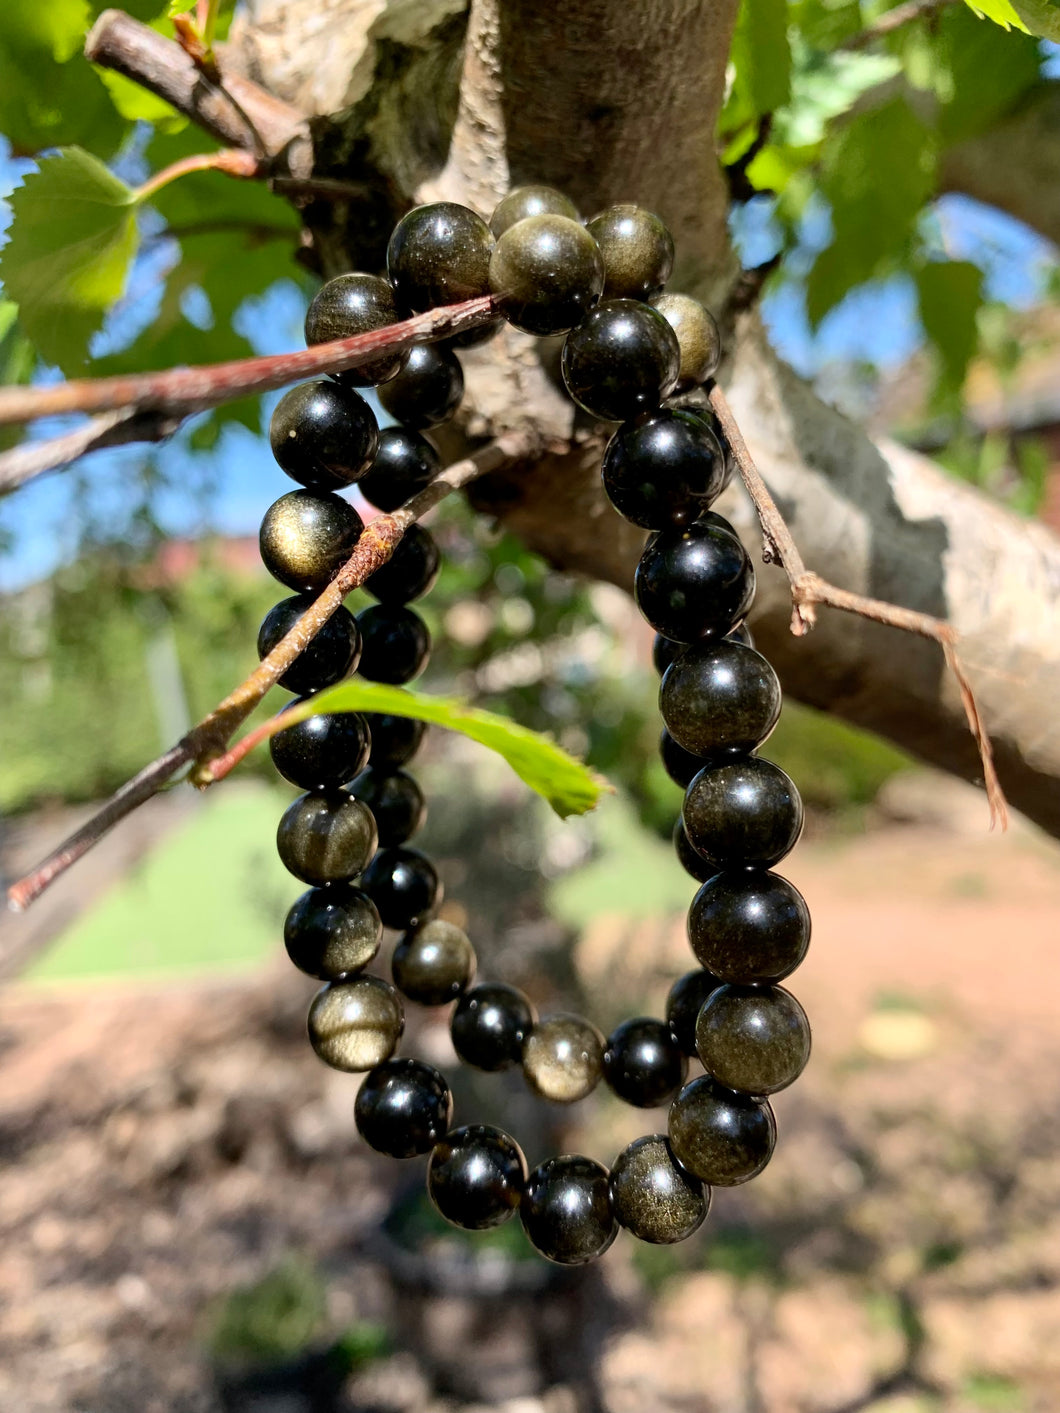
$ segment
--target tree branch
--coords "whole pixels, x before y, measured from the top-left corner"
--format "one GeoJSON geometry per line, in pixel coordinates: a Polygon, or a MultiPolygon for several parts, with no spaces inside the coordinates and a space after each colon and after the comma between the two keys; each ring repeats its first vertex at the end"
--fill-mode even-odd
{"type": "Polygon", "coordinates": [[[871,23],[838,46],[839,50],[854,51],[861,50],[898,29],[919,19],[931,17],[956,0],[906,0],[906,2],[886,11],[871,23]]]}
{"type": "Polygon", "coordinates": [[[524,460],[537,452],[537,439],[526,433],[499,438],[441,473],[430,484],[393,513],[379,516],[367,524],[349,560],[296,624],[238,687],[204,718],[186,736],[120,788],[98,812],[45,859],[6,890],[10,909],[21,912],[120,822],[159,791],[188,765],[192,782],[203,788],[224,777],[255,744],[273,732],[267,726],[249,734],[232,751],[225,751],[232,736],[350,593],[388,561],[409,526],[450,494],[506,462],[524,460]]]}
{"type": "Polygon", "coordinates": [[[0,493],[9,493],[41,474],[59,469],[93,450],[134,442],[159,442],[172,435],[180,425],[180,419],[153,412],[143,412],[136,409],[124,409],[100,414],[74,430],[51,439],[28,442],[0,455],[0,493]]]}

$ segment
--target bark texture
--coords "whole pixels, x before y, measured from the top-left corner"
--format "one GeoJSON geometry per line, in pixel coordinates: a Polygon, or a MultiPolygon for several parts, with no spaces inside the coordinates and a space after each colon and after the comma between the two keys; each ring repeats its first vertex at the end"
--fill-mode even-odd
{"type": "MultiPolygon", "coordinates": [[[[674,283],[726,310],[736,271],[726,235],[727,194],[712,142],[737,0],[504,0],[473,0],[465,44],[462,11],[445,0],[251,0],[229,46],[229,60],[314,119],[318,174],[372,180],[381,194],[378,211],[307,212],[324,270],[347,268],[380,253],[365,232],[417,199],[458,198],[486,210],[509,183],[532,179],[562,186],[588,213],[613,200],[636,200],[658,211],[673,227],[682,262],[674,283]]],[[[731,352],[722,379],[747,440],[811,567],[839,585],[951,619],[964,636],[963,653],[996,746],[1001,777],[1013,805],[1060,835],[1060,734],[1051,705],[1060,686],[1060,544],[1042,527],[1020,521],[896,446],[880,449],[777,361],[754,314],[727,321],[731,352]]],[[[581,437],[572,450],[517,476],[496,476],[476,488],[475,497],[556,564],[628,586],[642,537],[609,509],[598,486],[599,439],[577,423],[555,387],[555,350],[507,332],[484,350],[470,353],[467,434],[499,434],[529,422],[550,435],[581,437]]],[[[932,644],[824,609],[810,637],[791,638],[786,583],[778,570],[762,570],[755,630],[791,695],[876,730],[925,759],[974,780],[979,762],[939,649],[932,644]]],[[[748,507],[731,491],[725,509],[757,545],[748,507]]],[[[991,198],[1012,209],[1016,200],[999,175],[991,198]]],[[[960,150],[948,159],[951,185],[958,181],[960,150]]]]}

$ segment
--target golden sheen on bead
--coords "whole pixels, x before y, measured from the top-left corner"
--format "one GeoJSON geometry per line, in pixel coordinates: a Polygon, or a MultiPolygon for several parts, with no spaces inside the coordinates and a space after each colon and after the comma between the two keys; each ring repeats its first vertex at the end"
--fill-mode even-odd
{"type": "Polygon", "coordinates": [[[586,1097],[598,1085],[603,1073],[603,1057],[606,1044],[604,1037],[591,1023],[574,1014],[560,1013],[538,1023],[524,1043],[522,1062],[524,1076],[531,1089],[543,1098],[560,1103],[571,1103],[586,1097]]]}
{"type": "Polygon", "coordinates": [[[411,1000],[427,1006],[442,1005],[457,998],[469,985],[474,975],[476,960],[472,944],[463,930],[444,919],[436,918],[404,936],[393,953],[392,974],[396,985],[411,1000]]]}
{"type": "Polygon", "coordinates": [[[378,841],[378,833],[374,818],[366,805],[340,790],[336,791],[306,793],[294,800],[281,817],[277,830],[277,850],[284,866],[297,877],[310,884],[321,885],[351,879],[365,869],[375,853],[378,841]]]}
{"type": "Polygon", "coordinates": [[[666,226],[654,213],[632,204],[620,204],[609,207],[587,223],[587,229],[599,246],[605,266],[604,299],[625,298],[645,300],[661,291],[672,271],[674,256],[673,238],[666,226]]]}
{"type": "Polygon", "coordinates": [[[704,1221],[710,1207],[711,1191],[677,1164],[665,1135],[655,1134],[638,1138],[620,1153],[611,1169],[610,1188],[614,1214],[620,1224],[638,1239],[655,1244],[669,1244],[681,1241],[692,1235],[704,1221]]]}
{"type": "MultiPolygon", "coordinates": [[[[397,322],[401,317],[391,283],[378,275],[356,272],[339,275],[323,285],[310,304],[305,321],[305,341],[310,346],[373,331],[397,322]]],[[[338,380],[350,387],[366,387],[381,384],[396,376],[408,355],[403,352],[396,355],[392,354],[338,374],[338,380]]]]}
{"type": "Polygon", "coordinates": [[[494,237],[498,239],[516,223],[533,216],[544,214],[556,214],[578,221],[579,214],[575,206],[562,192],[546,185],[528,185],[513,189],[498,204],[491,215],[489,224],[494,237]]]}
{"type": "Polygon", "coordinates": [[[398,994],[388,982],[373,976],[359,976],[352,979],[330,983],[319,991],[311,1004],[308,1019],[308,1031],[311,1044],[318,1057],[334,1069],[350,1072],[368,1071],[392,1055],[404,1030],[404,1014],[398,994]]]}
{"type": "Polygon", "coordinates": [[[721,359],[721,336],[713,315],[700,302],[685,294],[665,292],[650,302],[666,318],[676,334],[680,350],[680,372],[675,391],[681,393],[707,381],[716,371],[721,359]]]}
{"type": "Polygon", "coordinates": [[[327,586],[352,553],[363,529],[363,522],[353,507],[337,495],[298,490],[283,495],[270,506],[263,519],[259,534],[260,553],[267,570],[280,582],[300,592],[318,592],[327,586]]]}
{"type": "Polygon", "coordinates": [[[593,237],[575,220],[558,214],[544,213],[523,219],[503,233],[493,250],[489,270],[490,287],[497,308],[516,329],[541,337],[565,333],[575,326],[599,300],[604,282],[603,260],[593,237]]]}

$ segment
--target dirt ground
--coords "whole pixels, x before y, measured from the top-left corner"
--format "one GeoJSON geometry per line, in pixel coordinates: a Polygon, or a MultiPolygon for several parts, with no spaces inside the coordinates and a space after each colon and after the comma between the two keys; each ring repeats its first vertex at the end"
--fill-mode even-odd
{"type": "MultiPolygon", "coordinates": [[[[400,1185],[421,1182],[421,1166],[376,1160],[359,1145],[351,1118],[356,1079],[322,1069],[302,1038],[308,985],[278,961],[263,974],[166,987],[95,986],[45,992],[13,984],[0,997],[0,1400],[3,1413],[290,1413],[504,1408],[509,1413],[1057,1413],[1060,1392],[1060,848],[1019,827],[1003,838],[984,833],[979,799],[962,794],[903,803],[898,789],[890,813],[916,818],[847,839],[808,839],[785,869],[807,894],[816,927],[809,959],[791,983],[815,1023],[815,1058],[799,1083],[775,1103],[782,1135],[770,1169],[749,1187],[719,1193],[701,1235],[674,1251],[643,1248],[624,1236],[590,1272],[566,1276],[513,1256],[426,1238],[424,1259],[379,1229],[400,1185]],[[319,1274],[325,1307],[308,1349],[263,1372],[215,1354],[219,1301],[296,1260],[319,1274]],[[386,1351],[330,1381],[312,1360],[342,1330],[385,1329],[386,1351]]],[[[601,917],[577,943],[576,965],[587,990],[661,1004],[670,977],[689,966],[681,918],[648,923],[601,917]]],[[[628,1138],[664,1125],[665,1117],[591,1099],[571,1114],[567,1137],[606,1162],[628,1138]]],[[[430,1058],[445,1057],[445,1027],[429,1021],[404,1047],[430,1058]]]]}

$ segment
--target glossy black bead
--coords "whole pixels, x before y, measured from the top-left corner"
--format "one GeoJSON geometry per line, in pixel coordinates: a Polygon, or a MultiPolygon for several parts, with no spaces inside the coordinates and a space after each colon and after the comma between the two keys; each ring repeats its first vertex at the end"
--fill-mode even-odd
{"type": "Polygon", "coordinates": [[[364,1073],[391,1057],[404,1031],[404,1012],[398,992],[386,981],[372,975],[359,975],[330,982],[318,992],[310,1006],[307,1025],[310,1042],[319,1059],[334,1069],[349,1073],[364,1073]]]}
{"type": "Polygon", "coordinates": [[[725,517],[713,510],[708,510],[699,517],[700,522],[706,525],[710,525],[725,532],[738,541],[740,537],[734,525],[725,517]]]}
{"type": "Polygon", "coordinates": [[[434,866],[426,856],[418,851],[398,846],[381,850],[365,870],[361,883],[375,904],[385,926],[397,930],[407,929],[426,917],[441,900],[443,889],[434,866]]]}
{"type": "Polygon", "coordinates": [[[270,423],[270,444],[274,457],[286,474],[310,490],[321,492],[334,491],[357,481],[372,463],[378,444],[378,429],[375,416],[368,403],[355,392],[328,380],[318,380],[297,386],[284,395],[276,405],[270,423]]]}
{"type": "Polygon", "coordinates": [[[791,778],[772,762],[756,757],[742,757],[730,763],[706,766],[694,779],[685,794],[682,816],[686,833],[695,850],[718,868],[769,868],[781,860],[796,844],[804,821],[801,799],[791,778]]]}
{"type": "Polygon", "coordinates": [[[652,656],[653,664],[657,673],[661,677],[674,660],[682,653],[687,645],[667,638],[663,635],[657,633],[653,641],[652,656]]]}
{"type": "Polygon", "coordinates": [[[793,1083],[803,1071],[810,1055],[811,1037],[809,1022],[801,1004],[785,988],[777,986],[742,986],[725,984],[712,993],[698,1015],[696,1030],[697,1052],[707,1072],[728,1089],[761,1096],[778,1092],[793,1083]]]}
{"type": "MultiPolygon", "coordinates": [[[[354,616],[341,605],[324,624],[307,646],[279,679],[279,685],[294,693],[302,695],[320,690],[340,681],[358,665],[361,648],[360,634],[354,616]]],[[[268,612],[259,629],[257,640],[257,651],[260,658],[266,657],[295,626],[314,601],[313,595],[298,595],[281,600],[268,612]]]]}
{"type": "Polygon", "coordinates": [[[406,606],[379,604],[367,608],[356,616],[363,646],[358,672],[367,680],[399,685],[409,682],[422,672],[428,661],[430,650],[430,635],[422,619],[406,606]]]}
{"type": "Polygon", "coordinates": [[[682,1169],[675,1159],[664,1135],[655,1134],[638,1138],[618,1155],[610,1171],[610,1189],[613,1209],[618,1223],[638,1239],[656,1244],[671,1244],[686,1239],[700,1227],[708,1214],[711,1198],[710,1189],[682,1169]]]}
{"type": "Polygon", "coordinates": [[[418,433],[403,427],[387,427],[379,433],[377,450],[372,465],[358,483],[358,488],[370,504],[385,512],[393,511],[431,482],[441,471],[439,455],[429,441],[418,433]]]}
{"type": "Polygon", "coordinates": [[[688,913],[688,935],[692,949],[700,963],[714,973],[720,981],[750,984],[781,981],[798,967],[807,953],[811,931],[810,913],[801,894],[789,881],[772,872],[742,870],[714,873],[697,892],[688,913]]]}
{"type": "Polygon", "coordinates": [[[511,1217],[521,1202],[527,1175],[525,1158],[517,1143],[500,1129],[483,1124],[454,1129],[433,1148],[427,1170],[427,1189],[431,1200],[441,1215],[456,1227],[472,1230],[482,1230],[496,1227],[511,1217]]]}
{"type": "Polygon", "coordinates": [[[452,1040],[457,1053],[466,1063],[486,1071],[503,1070],[521,1062],[524,1041],[532,1028],[536,1018],[531,1004],[522,992],[513,987],[499,983],[483,983],[464,993],[454,1010],[450,1024],[452,1040]]]}
{"type": "Polygon", "coordinates": [[[680,531],[668,529],[649,538],[634,576],[634,593],[640,611],[656,631],[679,642],[690,643],[698,639],[724,637],[744,617],[753,599],[755,584],[754,569],[743,545],[727,532],[704,522],[697,522],[680,531]]]}
{"type": "Polygon", "coordinates": [[[431,1066],[410,1058],[389,1059],[371,1070],[360,1086],[354,1108],[356,1126],[364,1141],[375,1150],[395,1158],[408,1158],[429,1152],[445,1137],[452,1117],[452,1096],[443,1075],[431,1066]]]}
{"type": "Polygon", "coordinates": [[[576,1014],[557,1013],[535,1024],[523,1043],[522,1058],[523,1074],[529,1088],[540,1097],[555,1103],[572,1103],[588,1096],[603,1077],[603,1057],[606,1039],[591,1022],[576,1014]]]}
{"type": "Polygon", "coordinates": [[[565,333],[580,323],[588,311],[599,302],[604,283],[604,264],[595,240],[578,221],[562,215],[547,213],[525,218],[509,228],[497,241],[490,262],[490,286],[498,309],[515,328],[539,337],[565,333]]]}
{"type": "Polygon", "coordinates": [[[269,743],[273,763],[283,777],[303,790],[328,789],[348,783],[364,769],[368,760],[370,745],[369,731],[363,716],[352,712],[316,714],[275,734],[269,743]]]}
{"type": "Polygon", "coordinates": [[[390,559],[366,580],[362,587],[382,603],[399,605],[405,604],[426,594],[433,586],[439,573],[440,557],[436,543],[428,531],[414,522],[406,530],[390,559]]]}
{"type": "Polygon", "coordinates": [[[358,971],[369,963],[377,954],[382,936],[382,924],[374,904],[364,892],[348,884],[339,883],[320,888],[313,888],[299,896],[288,912],[284,926],[284,941],[290,960],[302,971],[321,980],[331,980],[358,971]]]}
{"type": "Polygon", "coordinates": [[[688,751],[674,740],[668,731],[664,728],[660,735],[659,747],[661,760],[669,777],[684,790],[705,763],[703,758],[688,751]]]}
{"type": "Polygon", "coordinates": [[[364,718],[368,724],[371,736],[370,766],[375,770],[381,772],[398,769],[414,757],[421,744],[427,728],[425,722],[414,718],[378,713],[365,713],[364,718]]]}
{"type": "Polygon", "coordinates": [[[554,214],[567,217],[575,221],[579,220],[579,213],[573,203],[560,191],[544,185],[527,185],[512,189],[498,204],[491,215],[489,224],[494,237],[498,239],[513,225],[527,218],[544,214],[554,214]]]}
{"type": "Polygon", "coordinates": [[[603,456],[602,471],[604,488],[615,509],[634,524],[650,529],[685,526],[698,518],[721,491],[725,460],[714,435],[698,418],[680,411],[659,409],[621,427],[610,440],[603,456]]]}
{"type": "Polygon", "coordinates": [[[617,1235],[618,1227],[611,1205],[608,1170],[601,1164],[581,1155],[565,1155],[547,1160],[529,1173],[520,1212],[525,1232],[534,1248],[548,1260],[565,1265],[581,1265],[597,1257],[608,1249],[617,1235]]]}
{"type": "Polygon", "coordinates": [[[562,375],[570,396],[586,411],[602,420],[625,421],[656,407],[672,390],[679,371],[679,350],[676,337],[666,320],[650,307],[631,300],[613,300],[599,303],[578,327],[569,332],[562,351],[562,375]]]}
{"type": "Polygon", "coordinates": [[[716,867],[708,862],[693,847],[688,839],[681,818],[676,821],[672,834],[673,845],[679,862],[686,873],[699,882],[704,882],[716,873],[716,867]]]}
{"type": "Polygon", "coordinates": [[[668,321],[676,334],[680,349],[680,373],[676,391],[683,392],[703,383],[713,376],[720,364],[722,349],[720,333],[713,315],[698,301],[687,295],[667,292],[652,300],[653,305],[668,321]]]}
{"type": "Polygon", "coordinates": [[[397,298],[403,308],[417,312],[489,294],[488,271],[494,238],[485,221],[469,208],[450,202],[438,202],[414,208],[399,221],[390,238],[387,254],[387,270],[397,298]]]}
{"type": "MultiPolygon", "coordinates": [[[[305,322],[305,342],[311,346],[372,331],[397,322],[401,316],[392,286],[389,281],[379,276],[362,273],[347,273],[327,281],[316,294],[308,309],[305,322]]],[[[338,381],[350,387],[363,387],[381,384],[394,377],[402,367],[406,354],[391,354],[334,375],[338,381]]]]}
{"type": "Polygon", "coordinates": [[[661,291],[672,271],[675,251],[673,237],[663,222],[650,211],[632,204],[620,204],[609,207],[587,223],[587,229],[599,245],[605,268],[604,298],[609,300],[619,298],[645,300],[661,291]]]}
{"type": "Polygon", "coordinates": [[[712,1186],[735,1186],[747,1181],[762,1171],[771,1157],[776,1142],[776,1124],[769,1102],[727,1090],[707,1075],[693,1080],[682,1089],[671,1105],[669,1117],[669,1138],[671,1149],[678,1162],[693,1176],[712,1186]]]}
{"type": "Polygon", "coordinates": [[[410,349],[403,369],[379,390],[379,400],[384,409],[398,422],[411,429],[422,430],[448,421],[458,408],[464,393],[464,376],[460,362],[452,350],[438,343],[415,345],[410,349]]]}
{"type": "Polygon", "coordinates": [[[379,847],[386,848],[403,843],[421,828],[427,813],[426,802],[422,791],[413,777],[404,772],[380,773],[370,767],[357,777],[350,786],[350,792],[371,809],[378,828],[379,847]]]}
{"type": "Polygon", "coordinates": [[[603,1060],[604,1077],[617,1096],[636,1107],[650,1108],[665,1102],[684,1081],[688,1069],[685,1055],[672,1034],[669,1023],[654,1018],[642,1017],[629,1020],[619,1025],[608,1038],[603,1060]]]}
{"type": "Polygon", "coordinates": [[[749,753],[762,744],[772,731],[780,715],[782,700],[780,682],[768,661],[753,649],[729,639],[692,643],[664,675],[660,688],[660,710],[669,735],[688,752],[703,758],[749,753]]]}
{"type": "Polygon", "coordinates": [[[476,968],[476,957],[470,941],[463,930],[444,919],[436,918],[405,934],[395,949],[392,958],[392,974],[395,984],[404,995],[421,1005],[438,1006],[454,1000],[471,984],[476,968]]]}
{"type": "Polygon", "coordinates": [[[375,852],[377,841],[375,821],[369,809],[343,791],[306,793],[292,802],[282,816],[277,831],[277,849],[283,865],[297,877],[310,884],[319,885],[351,879],[364,869],[375,852]]]}
{"type": "Polygon", "coordinates": [[[263,519],[259,534],[259,548],[266,569],[280,582],[300,592],[318,592],[327,586],[351,554],[363,530],[363,521],[351,505],[340,497],[300,490],[287,493],[270,506],[263,519]]]}
{"type": "Polygon", "coordinates": [[[668,995],[666,1007],[666,1018],[672,1034],[683,1054],[689,1057],[696,1056],[695,1027],[699,1012],[707,998],[720,983],[717,977],[706,970],[695,970],[684,974],[673,984],[668,995]]]}

